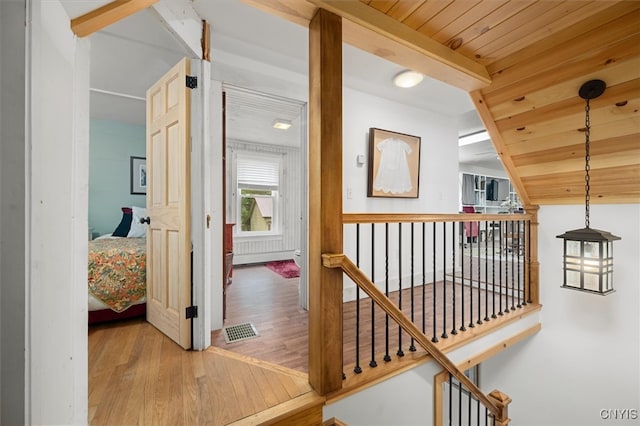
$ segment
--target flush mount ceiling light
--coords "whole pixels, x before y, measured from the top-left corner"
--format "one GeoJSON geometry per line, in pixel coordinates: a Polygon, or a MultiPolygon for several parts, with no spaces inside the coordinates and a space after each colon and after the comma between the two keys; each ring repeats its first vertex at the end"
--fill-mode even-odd
{"type": "Polygon", "coordinates": [[[277,129],[283,130],[287,130],[288,129],[292,126],[292,122],[290,120],[282,119],[276,119],[273,123],[273,127],[277,129]]]}
{"type": "Polygon", "coordinates": [[[396,75],[393,80],[394,84],[399,87],[403,88],[407,88],[414,87],[422,81],[424,77],[421,73],[414,71],[409,70],[405,70],[396,75]]]}
{"type": "Polygon", "coordinates": [[[556,237],[564,239],[564,283],[561,287],[603,295],[614,293],[613,282],[613,241],[622,239],[605,231],[590,228],[589,218],[590,186],[589,166],[590,156],[590,100],[599,97],[604,91],[607,85],[601,80],[590,80],[582,85],[579,91],[579,96],[586,100],[585,137],[585,228],[568,231],[556,237]]]}

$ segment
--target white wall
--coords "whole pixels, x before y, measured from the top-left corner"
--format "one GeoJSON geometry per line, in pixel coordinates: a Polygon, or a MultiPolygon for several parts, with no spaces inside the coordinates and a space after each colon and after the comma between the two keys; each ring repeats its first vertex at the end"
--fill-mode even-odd
{"type": "Polygon", "coordinates": [[[26,424],[84,424],[87,420],[87,233],[89,122],[89,40],[75,38],[70,29],[69,18],[58,0],[42,2],[27,2],[27,33],[31,43],[27,47],[27,82],[29,89],[27,104],[27,142],[29,149],[26,158],[28,179],[26,193],[27,246],[26,309],[26,424]]]}
{"type": "Polygon", "coordinates": [[[347,88],[343,90],[343,178],[345,193],[343,197],[343,211],[358,213],[365,212],[442,213],[456,213],[458,208],[458,164],[457,123],[455,119],[444,115],[404,105],[347,88]],[[419,199],[367,198],[367,166],[369,147],[368,131],[372,127],[413,135],[421,138],[419,199]],[[365,162],[363,166],[356,165],[356,157],[359,153],[365,155],[365,162]],[[351,199],[347,196],[351,189],[351,199]]]}
{"type": "Polygon", "coordinates": [[[0,99],[0,425],[24,424],[24,333],[25,321],[24,312],[25,296],[24,279],[25,245],[24,241],[25,229],[25,128],[24,124],[25,74],[24,50],[25,46],[25,10],[23,1],[0,1],[0,99]]]}
{"type": "Polygon", "coordinates": [[[482,380],[487,386],[500,389],[511,397],[510,414],[514,425],[558,425],[639,424],[640,420],[601,420],[600,409],[640,409],[640,272],[640,205],[631,205],[591,205],[590,219],[592,228],[606,230],[623,239],[614,243],[614,286],[617,292],[604,297],[560,288],[562,277],[562,240],[554,238],[565,231],[584,227],[584,206],[545,206],[540,209],[539,218],[540,299],[543,305],[542,314],[543,330],[533,338],[510,349],[484,363],[481,372],[482,380]]]}
{"type": "MultiPolygon", "coordinates": [[[[408,371],[392,377],[362,391],[326,405],[323,410],[324,419],[335,417],[352,426],[399,426],[428,425],[433,424],[433,389],[434,377],[444,370],[436,363],[431,361],[408,371]]],[[[469,365],[469,360],[484,352],[489,348],[501,346],[504,341],[537,325],[540,321],[539,314],[532,314],[516,322],[507,325],[487,335],[481,337],[455,350],[448,352],[447,355],[455,365],[469,365]]],[[[483,385],[483,370],[480,371],[480,387],[485,394],[494,389],[483,385]]],[[[369,367],[363,366],[364,375],[369,367]]]]}
{"type": "MultiPolygon", "coordinates": [[[[343,89],[343,211],[350,213],[458,213],[458,169],[457,122],[455,118],[397,103],[348,88],[343,89]],[[395,198],[367,198],[369,139],[369,130],[373,127],[421,137],[419,197],[415,199],[395,198]],[[356,160],[358,155],[365,155],[364,164],[360,165],[356,160]]],[[[384,257],[384,226],[379,224],[376,229],[375,283],[384,287],[385,262],[384,257]]],[[[390,225],[390,291],[397,290],[399,277],[397,244],[398,240],[397,225],[390,225]]],[[[370,275],[371,266],[370,251],[370,226],[361,228],[361,268],[370,275]]],[[[410,240],[409,225],[404,225],[403,230],[402,277],[405,287],[410,281],[410,258],[407,246],[410,240]]],[[[356,261],[355,234],[355,225],[345,225],[344,251],[352,260],[356,261]]],[[[346,277],[344,283],[344,300],[355,300],[355,285],[346,277]]],[[[426,227],[427,259],[432,259],[432,225],[426,227]]],[[[414,247],[422,247],[421,228],[416,231],[414,247]]],[[[441,279],[444,270],[439,261],[436,270],[437,279],[441,279]]],[[[414,273],[417,277],[422,277],[422,265],[416,263],[414,273]]],[[[431,280],[433,267],[431,262],[425,268],[427,278],[431,280]]],[[[440,242],[437,247],[438,254],[443,246],[440,242]]],[[[416,252],[417,259],[422,257],[416,252]]]]}

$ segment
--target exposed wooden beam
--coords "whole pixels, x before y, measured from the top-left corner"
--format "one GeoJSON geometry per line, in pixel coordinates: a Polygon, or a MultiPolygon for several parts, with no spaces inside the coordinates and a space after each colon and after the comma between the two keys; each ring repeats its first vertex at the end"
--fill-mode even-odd
{"type": "Polygon", "coordinates": [[[174,34],[176,39],[188,50],[193,57],[204,59],[204,54],[202,40],[204,22],[192,6],[192,2],[187,0],[160,0],[153,6],[153,10],[161,21],[164,23],[168,30],[174,34]]]}
{"type": "Polygon", "coordinates": [[[317,11],[317,7],[305,1],[299,0],[241,0],[242,2],[272,15],[277,16],[289,21],[305,27],[308,27],[310,21],[317,11]]]}
{"type": "Polygon", "coordinates": [[[206,20],[202,20],[202,37],[201,41],[202,49],[202,59],[210,62],[210,24],[206,20]]]}
{"type": "Polygon", "coordinates": [[[145,9],[159,1],[157,0],[116,0],[99,8],[71,20],[71,30],[79,37],[86,37],[118,21],[136,13],[141,10],[145,9]]]}
{"type": "Polygon", "coordinates": [[[345,42],[366,51],[467,91],[471,91],[486,87],[492,82],[484,66],[472,60],[384,14],[358,1],[320,0],[307,0],[313,4],[343,17],[343,36],[345,42]]]}

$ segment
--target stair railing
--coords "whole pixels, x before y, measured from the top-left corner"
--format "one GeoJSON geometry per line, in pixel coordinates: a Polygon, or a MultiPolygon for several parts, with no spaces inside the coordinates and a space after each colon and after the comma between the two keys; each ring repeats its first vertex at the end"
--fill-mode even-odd
{"type": "Polygon", "coordinates": [[[439,350],[421,330],[381,291],[375,285],[345,254],[322,254],[323,266],[327,268],[339,268],[388,315],[408,334],[440,365],[450,374],[458,380],[476,399],[482,403],[495,419],[495,425],[505,425],[509,423],[507,406],[509,399],[495,397],[503,394],[497,390],[486,396],[443,352],[439,350]]]}

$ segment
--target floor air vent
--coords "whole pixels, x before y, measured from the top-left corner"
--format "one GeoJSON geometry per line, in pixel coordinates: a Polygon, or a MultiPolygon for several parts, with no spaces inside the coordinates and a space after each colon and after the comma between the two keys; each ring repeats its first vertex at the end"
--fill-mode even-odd
{"type": "Polygon", "coordinates": [[[249,323],[245,323],[226,327],[224,327],[224,337],[226,343],[232,343],[258,336],[258,334],[253,324],[249,323]]]}

